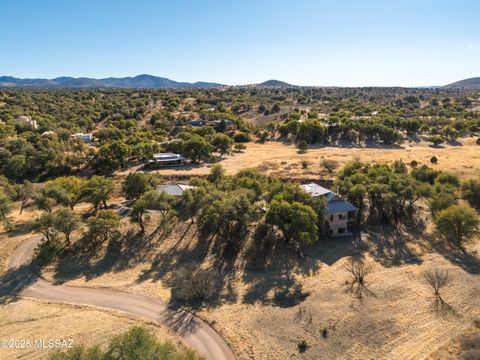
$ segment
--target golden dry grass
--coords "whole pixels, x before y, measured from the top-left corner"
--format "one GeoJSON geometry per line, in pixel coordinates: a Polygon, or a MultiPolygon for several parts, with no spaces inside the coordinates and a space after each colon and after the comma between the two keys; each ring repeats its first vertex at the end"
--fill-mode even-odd
{"type": "MultiPolygon", "coordinates": [[[[35,300],[23,299],[9,304],[0,306],[0,339],[19,339],[32,340],[41,339],[45,340],[52,339],[72,339],[74,345],[105,345],[113,336],[125,332],[132,326],[142,325],[151,329],[160,340],[176,340],[165,328],[160,327],[110,311],[99,310],[94,308],[60,304],[54,304],[35,300]]],[[[52,350],[48,349],[0,349],[0,359],[6,360],[17,359],[45,359],[52,350]]]]}
{"type": "MultiPolygon", "coordinates": [[[[356,159],[367,162],[389,163],[401,159],[408,164],[414,159],[420,164],[426,164],[440,170],[454,172],[464,179],[480,175],[480,146],[476,145],[474,138],[461,139],[462,146],[453,146],[447,145],[437,148],[430,147],[428,143],[423,142],[417,143],[404,143],[401,148],[391,148],[373,147],[369,148],[341,147],[323,147],[309,149],[306,154],[299,154],[295,145],[277,142],[255,143],[246,143],[247,148],[244,152],[225,157],[220,163],[224,166],[228,174],[233,174],[244,168],[257,167],[271,175],[289,178],[299,178],[312,179],[321,177],[334,178],[319,165],[323,159],[329,159],[337,161],[340,168],[346,163],[356,159]],[[301,166],[302,159],[311,163],[305,171],[301,166]],[[429,160],[434,155],[438,158],[438,164],[432,165],[429,160]]],[[[204,175],[209,173],[211,166],[200,166],[195,168],[185,167],[172,168],[158,170],[159,174],[170,175],[204,175]]]]}

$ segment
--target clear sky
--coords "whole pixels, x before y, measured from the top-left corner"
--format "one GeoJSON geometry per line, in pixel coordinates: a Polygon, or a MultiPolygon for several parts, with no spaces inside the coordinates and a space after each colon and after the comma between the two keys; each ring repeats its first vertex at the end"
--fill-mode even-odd
{"type": "Polygon", "coordinates": [[[248,84],[274,78],[300,85],[377,86],[397,85],[404,86],[441,85],[465,78],[480,76],[480,0],[249,0],[42,0],[0,0],[0,75],[27,77],[86,76],[90,77],[131,76],[146,73],[170,78],[179,81],[213,81],[228,84],[248,84]]]}

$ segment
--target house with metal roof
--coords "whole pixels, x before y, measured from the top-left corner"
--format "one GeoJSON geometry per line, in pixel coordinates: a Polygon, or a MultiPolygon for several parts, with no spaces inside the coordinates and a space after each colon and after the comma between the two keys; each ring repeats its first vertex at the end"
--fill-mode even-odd
{"type": "Polygon", "coordinates": [[[322,231],[324,235],[331,236],[341,236],[352,235],[356,232],[358,208],[335,193],[313,182],[301,185],[302,189],[314,197],[318,197],[322,196],[326,201],[326,204],[322,231]]]}
{"type": "Polygon", "coordinates": [[[197,187],[183,184],[163,184],[165,185],[161,185],[157,186],[157,192],[164,192],[170,195],[175,196],[182,196],[185,191],[189,189],[194,189],[197,187]]]}
{"type": "Polygon", "coordinates": [[[180,165],[184,163],[186,159],[186,158],[179,154],[169,153],[158,153],[153,155],[152,159],[149,160],[148,163],[149,166],[171,166],[180,165]]]}

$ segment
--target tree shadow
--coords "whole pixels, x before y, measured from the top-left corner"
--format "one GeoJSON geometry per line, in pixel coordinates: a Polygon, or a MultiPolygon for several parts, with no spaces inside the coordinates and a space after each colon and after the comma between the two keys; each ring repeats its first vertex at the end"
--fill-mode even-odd
{"type": "Polygon", "coordinates": [[[384,227],[379,226],[375,227],[372,226],[365,229],[364,234],[358,238],[359,246],[367,250],[375,259],[379,263],[387,267],[404,265],[405,264],[421,264],[423,261],[419,254],[409,247],[408,243],[414,242],[414,238],[400,228],[384,227]]]}
{"type": "Polygon", "coordinates": [[[32,260],[20,266],[8,269],[4,274],[0,275],[0,304],[4,304],[15,301],[17,300],[24,290],[36,282],[39,278],[38,271],[36,271],[37,265],[34,260],[32,260]]]}
{"type": "Polygon", "coordinates": [[[195,309],[187,307],[183,307],[175,308],[172,307],[164,311],[160,316],[161,321],[166,323],[167,326],[171,329],[183,336],[184,335],[194,333],[197,329],[199,325],[198,321],[195,317],[196,313],[195,309]]]}
{"type": "Polygon", "coordinates": [[[54,278],[57,285],[69,280],[84,277],[88,281],[100,276],[108,272],[119,272],[150,260],[152,256],[152,252],[156,245],[164,240],[169,236],[171,229],[159,229],[148,234],[130,229],[121,236],[110,239],[107,244],[104,252],[98,257],[98,253],[101,249],[101,244],[97,247],[93,247],[81,239],[73,244],[60,255],[56,265],[54,278]]]}
{"type": "Polygon", "coordinates": [[[469,274],[478,275],[480,274],[480,258],[474,255],[469,252],[463,247],[452,243],[443,238],[440,234],[436,233],[426,236],[428,242],[433,250],[443,256],[447,260],[453,264],[461,268],[469,274]]]}

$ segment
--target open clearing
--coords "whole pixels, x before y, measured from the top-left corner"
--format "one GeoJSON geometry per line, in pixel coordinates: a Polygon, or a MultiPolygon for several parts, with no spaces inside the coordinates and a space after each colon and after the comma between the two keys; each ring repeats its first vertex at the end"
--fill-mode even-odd
{"type": "MultiPolygon", "coordinates": [[[[478,176],[480,163],[480,146],[475,144],[475,138],[467,138],[460,141],[462,145],[453,146],[449,145],[433,148],[427,142],[413,143],[406,143],[399,147],[325,147],[311,148],[304,154],[299,154],[297,148],[292,144],[279,142],[253,143],[246,143],[247,148],[244,152],[225,157],[220,163],[224,166],[228,174],[233,174],[244,168],[257,167],[263,170],[268,174],[287,178],[300,178],[311,179],[323,177],[332,177],[320,165],[321,160],[328,159],[337,161],[340,168],[346,163],[356,159],[366,162],[388,163],[401,159],[408,164],[414,159],[420,164],[426,164],[440,170],[453,172],[464,178],[478,176]],[[432,165],[429,159],[435,155],[438,159],[438,164],[432,165]],[[304,159],[310,163],[307,169],[302,169],[301,163],[304,159]]],[[[157,170],[160,174],[169,175],[204,175],[209,173],[211,166],[201,166],[195,167],[187,166],[181,167],[157,170]]]]}

